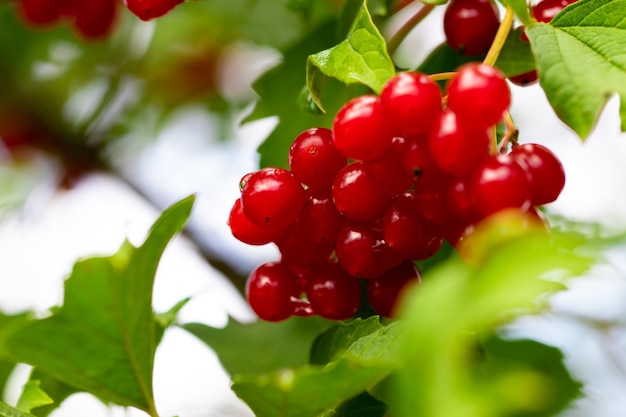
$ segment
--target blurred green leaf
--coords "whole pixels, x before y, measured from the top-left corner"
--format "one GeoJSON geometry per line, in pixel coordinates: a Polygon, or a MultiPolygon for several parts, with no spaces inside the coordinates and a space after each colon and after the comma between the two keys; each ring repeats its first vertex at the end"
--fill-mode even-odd
{"type": "Polygon", "coordinates": [[[29,378],[30,381],[37,380],[35,381],[40,381],[39,386],[53,401],[53,403],[47,405],[39,406],[36,411],[38,417],[46,417],[60,406],[66,398],[75,393],[79,392],[79,390],[66,384],[58,379],[42,372],[37,368],[33,368],[29,378]]]}
{"type": "Polygon", "coordinates": [[[495,64],[507,77],[509,77],[525,73],[535,69],[535,63],[534,56],[530,48],[530,43],[521,39],[523,31],[519,29],[515,29],[510,31],[495,64]]]}
{"type": "Polygon", "coordinates": [[[560,119],[571,128],[583,139],[587,138],[609,98],[614,94],[618,94],[621,100],[620,113],[622,131],[626,131],[626,49],[626,0],[580,0],[566,8],[551,21],[549,25],[538,23],[526,31],[535,54],[541,85],[551,105],[560,119]]]}
{"type": "MultiPolygon", "coordinates": [[[[392,378],[394,384],[392,406],[396,416],[427,416],[432,417],[458,415],[466,417],[499,417],[536,411],[530,401],[542,393],[533,391],[533,385],[543,380],[531,367],[522,365],[504,374],[498,384],[511,383],[520,391],[528,390],[526,394],[514,395],[494,402],[492,396],[493,381],[482,381],[471,373],[477,361],[473,352],[481,335],[491,334],[495,329],[519,315],[539,312],[543,306],[541,298],[565,287],[554,280],[582,274],[597,260],[597,256],[577,254],[578,245],[568,245],[569,238],[543,232],[530,232],[490,247],[488,255],[476,269],[456,256],[427,273],[421,285],[406,293],[403,303],[403,316],[406,321],[399,359],[403,364],[392,378]]],[[[498,225],[493,223],[493,233],[497,234],[498,225]]]]}
{"type": "Polygon", "coordinates": [[[529,4],[524,0],[499,0],[505,6],[510,5],[513,9],[517,18],[521,21],[523,25],[532,25],[533,21],[530,15],[529,8],[529,4]]]}
{"type": "Polygon", "coordinates": [[[0,417],[36,417],[31,414],[17,409],[6,404],[2,402],[0,402],[0,417]]]}
{"type": "Polygon", "coordinates": [[[40,381],[31,379],[23,386],[23,390],[16,406],[19,410],[26,412],[31,412],[32,409],[51,404],[55,401],[40,387],[40,381]]]}
{"type": "Polygon", "coordinates": [[[321,92],[327,77],[335,78],[346,84],[358,83],[366,85],[378,94],[386,81],[395,75],[395,67],[386,49],[386,42],[373,22],[364,0],[345,40],[333,47],[309,56],[306,68],[307,85],[311,93],[313,99],[320,108],[324,109],[321,100],[321,92]]]}
{"type": "Polygon", "coordinates": [[[69,385],[93,394],[100,398],[117,404],[139,408],[156,416],[152,387],[152,377],[156,340],[156,324],[152,307],[152,291],[157,265],[163,251],[174,235],[181,231],[191,211],[194,199],[190,197],[175,204],[165,211],[152,227],[144,243],[136,249],[127,241],[114,256],[91,258],[76,263],[71,275],[65,283],[64,305],[50,317],[35,321],[11,334],[6,343],[7,352],[17,361],[25,362],[69,385]]]}
{"type": "Polygon", "coordinates": [[[308,362],[310,346],[317,335],[332,325],[332,322],[316,318],[305,318],[293,317],[287,320],[276,323],[260,321],[248,324],[244,324],[230,319],[226,327],[222,329],[212,327],[198,323],[189,323],[181,326],[196,336],[214,350],[223,366],[230,375],[241,374],[259,374],[272,371],[286,367],[295,367],[304,365],[308,362]]]}
{"type": "Polygon", "coordinates": [[[320,417],[385,417],[388,408],[385,403],[377,399],[367,392],[364,392],[344,402],[334,410],[329,410],[320,417]]]}

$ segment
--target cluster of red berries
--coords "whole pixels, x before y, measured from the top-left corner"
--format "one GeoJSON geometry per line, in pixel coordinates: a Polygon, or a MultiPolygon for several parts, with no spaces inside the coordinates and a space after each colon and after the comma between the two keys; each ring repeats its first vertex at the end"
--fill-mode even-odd
{"type": "MultiPolygon", "coordinates": [[[[500,24],[499,12],[493,0],[451,0],[448,5],[444,14],[443,25],[446,42],[451,48],[465,55],[481,55],[486,53],[494,40],[500,24]]],[[[542,0],[531,8],[531,15],[537,22],[548,23],[562,10],[577,0],[542,0]]],[[[538,80],[536,69],[529,72],[510,77],[510,81],[518,85],[530,85],[538,80]]],[[[523,26],[517,29],[521,34],[522,41],[528,41],[523,26]]]]}
{"type": "MultiPolygon", "coordinates": [[[[45,28],[64,22],[70,23],[83,38],[96,40],[106,38],[112,31],[119,12],[118,7],[120,0],[16,0],[17,13],[24,23],[32,27],[45,28]]],[[[160,17],[168,13],[185,0],[126,0],[125,3],[129,10],[141,19],[145,21],[160,17]]]]}
{"type": "Polygon", "coordinates": [[[68,22],[74,27],[78,34],[87,39],[99,39],[108,36],[112,29],[117,16],[117,0],[17,0],[16,5],[18,16],[29,26],[40,28],[50,27],[63,22],[68,22]]]}
{"type": "Polygon", "coordinates": [[[565,178],[561,162],[546,147],[536,144],[513,145],[511,150],[495,151],[496,137],[495,127],[505,116],[510,104],[510,90],[501,71],[483,64],[473,63],[462,66],[448,84],[445,99],[438,85],[426,74],[402,71],[386,83],[380,95],[363,95],[350,100],[335,116],[332,129],[318,128],[305,131],[295,138],[289,152],[289,169],[265,168],[244,176],[240,184],[241,196],[233,205],[229,218],[229,224],[234,237],[253,246],[274,242],[282,253],[280,261],[265,263],[253,271],[247,282],[247,299],[259,318],[272,321],[283,320],[292,315],[318,315],[330,319],[347,319],[356,313],[361,303],[362,283],[370,306],[382,316],[390,316],[399,291],[409,282],[421,278],[414,261],[429,258],[439,250],[444,240],[455,246],[481,220],[503,209],[512,208],[535,213],[534,207],[554,201],[564,186],[565,178]]]}

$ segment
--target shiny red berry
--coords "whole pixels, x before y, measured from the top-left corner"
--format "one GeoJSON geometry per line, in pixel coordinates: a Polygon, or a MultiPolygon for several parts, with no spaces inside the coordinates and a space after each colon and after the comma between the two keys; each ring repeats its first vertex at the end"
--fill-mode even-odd
{"type": "Polygon", "coordinates": [[[493,1],[489,0],[452,0],[448,5],[444,15],[443,25],[447,43],[451,48],[460,52],[466,55],[476,55],[483,54],[487,52],[494,39],[500,23],[498,10],[493,1]]]}
{"type": "Polygon", "coordinates": [[[345,320],[354,316],[360,306],[361,298],[361,288],[359,280],[346,272],[337,263],[327,263],[320,265],[304,276],[305,286],[305,293],[314,313],[324,318],[332,320],[345,320]]]}
{"type": "Polygon", "coordinates": [[[329,129],[323,128],[313,128],[300,133],[293,142],[290,148],[288,160],[292,174],[297,179],[308,187],[316,189],[325,188],[330,188],[336,175],[347,163],[347,159],[337,151],[333,140],[332,133],[329,129]]]}
{"type": "Polygon", "coordinates": [[[519,163],[526,166],[527,170],[530,174],[531,190],[531,203],[536,206],[546,204],[555,201],[563,189],[565,184],[565,174],[563,166],[559,159],[553,152],[543,145],[531,143],[528,143],[514,147],[510,153],[519,163]]]}
{"type": "Polygon", "coordinates": [[[366,287],[366,293],[370,306],[380,315],[386,317],[393,317],[395,314],[395,309],[399,298],[402,292],[409,284],[418,282],[422,279],[420,273],[416,266],[410,261],[404,261],[398,266],[371,280],[367,280],[366,287]]]}
{"type": "Polygon", "coordinates": [[[378,189],[369,176],[365,168],[364,162],[359,161],[346,166],[338,173],[336,178],[332,187],[332,194],[333,200],[338,211],[344,216],[349,219],[359,221],[372,221],[378,218],[386,206],[390,197],[378,189]]]}
{"type": "Polygon", "coordinates": [[[297,276],[290,271],[285,265],[279,262],[267,262],[256,268],[249,276],[247,281],[245,290],[247,299],[252,309],[257,315],[261,319],[274,322],[284,320],[290,317],[294,312],[294,306],[291,299],[298,299],[300,288],[297,276]]]}
{"type": "Polygon", "coordinates": [[[127,6],[130,11],[142,20],[146,21],[163,16],[168,13],[185,0],[127,0],[127,6]]]}

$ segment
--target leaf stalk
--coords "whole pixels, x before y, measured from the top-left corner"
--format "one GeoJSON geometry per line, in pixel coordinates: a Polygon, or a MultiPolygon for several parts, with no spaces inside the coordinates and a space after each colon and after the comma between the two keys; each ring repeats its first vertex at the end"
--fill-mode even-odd
{"type": "Polygon", "coordinates": [[[508,35],[512,27],[513,22],[514,18],[514,10],[509,4],[506,8],[505,15],[499,27],[493,42],[488,51],[483,63],[493,67],[500,53],[508,35]]]}

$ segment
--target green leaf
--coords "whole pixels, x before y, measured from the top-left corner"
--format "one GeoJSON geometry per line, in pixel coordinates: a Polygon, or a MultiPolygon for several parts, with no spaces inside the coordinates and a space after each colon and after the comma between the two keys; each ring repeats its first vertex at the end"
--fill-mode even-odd
{"type": "Polygon", "coordinates": [[[533,24],[533,20],[530,15],[529,10],[529,6],[526,0],[500,0],[501,4],[502,2],[504,6],[510,5],[513,9],[516,15],[523,25],[529,26],[533,24]]]}
{"type": "Polygon", "coordinates": [[[226,327],[222,329],[210,327],[199,323],[189,323],[181,326],[193,334],[213,349],[227,372],[231,375],[240,374],[258,374],[272,371],[285,367],[295,367],[305,365],[309,359],[309,352],[311,344],[317,335],[333,324],[322,319],[293,317],[285,321],[274,323],[259,321],[249,324],[243,324],[230,319],[226,327]]]}
{"type": "MultiPolygon", "coordinates": [[[[553,279],[582,274],[595,262],[596,258],[576,253],[579,245],[573,243],[576,239],[564,236],[533,231],[491,247],[487,256],[478,267],[474,268],[456,256],[426,274],[421,285],[411,289],[403,300],[403,316],[406,320],[398,357],[401,364],[398,372],[392,375],[391,406],[396,417],[415,416],[444,417],[456,415],[467,417],[497,417],[532,412],[531,403],[542,394],[533,388],[545,379],[529,366],[520,365],[502,375],[500,380],[483,380],[474,373],[476,367],[475,348],[481,336],[491,334],[500,326],[519,315],[538,312],[544,305],[541,297],[562,289],[563,285],[553,279]],[[505,383],[515,387],[515,391],[497,401],[493,401],[494,389],[505,383]]],[[[499,226],[496,222],[490,232],[498,235],[499,226]]]]}
{"type": "Polygon", "coordinates": [[[0,417],[36,417],[31,414],[17,409],[6,404],[2,402],[0,402],[0,417]]]}
{"type": "Polygon", "coordinates": [[[507,402],[516,402],[525,403],[530,410],[516,414],[516,417],[548,417],[556,414],[563,409],[573,400],[581,395],[581,384],[573,379],[563,362],[564,357],[560,350],[533,340],[511,340],[493,336],[482,343],[481,348],[484,358],[478,362],[476,373],[481,382],[485,382],[490,390],[492,398],[507,402]],[[535,382],[529,387],[524,387],[526,380],[535,382]],[[507,373],[513,373],[519,378],[511,378],[507,373]]]}
{"type": "Polygon", "coordinates": [[[535,61],[534,56],[530,48],[529,42],[522,40],[521,37],[523,30],[515,29],[510,31],[495,64],[507,77],[509,77],[525,73],[535,69],[535,61]]]}
{"type": "Polygon", "coordinates": [[[346,399],[351,398],[374,385],[384,378],[390,371],[390,365],[385,362],[372,362],[366,366],[354,360],[340,359],[323,367],[310,365],[296,369],[285,369],[274,373],[257,376],[237,376],[233,378],[233,384],[232,388],[238,396],[244,400],[253,411],[257,417],[308,417],[315,416],[328,409],[334,408],[346,399]]]}
{"type": "Polygon", "coordinates": [[[324,413],[321,417],[385,417],[388,408],[385,403],[377,399],[367,392],[364,392],[344,402],[334,410],[330,410],[324,413]]]}
{"type": "Polygon", "coordinates": [[[583,139],[589,135],[607,101],[616,92],[621,99],[620,116],[622,121],[621,130],[626,132],[626,53],[626,0],[581,0],[569,6],[556,16],[549,25],[538,23],[527,31],[536,59],[540,82],[551,105],[560,119],[571,128],[583,139]]]}
{"type": "Polygon", "coordinates": [[[339,358],[355,341],[380,329],[383,327],[378,316],[373,316],[364,320],[360,319],[356,319],[346,323],[339,323],[322,333],[315,339],[311,348],[310,363],[323,365],[339,358]]]}
{"type": "Polygon", "coordinates": [[[378,94],[386,81],[395,75],[395,68],[386,48],[386,42],[373,22],[364,0],[345,40],[333,47],[309,56],[306,69],[307,85],[310,91],[314,102],[323,110],[324,108],[321,101],[321,91],[327,77],[333,77],[346,84],[358,83],[366,85],[378,94]]]}
{"type": "Polygon", "coordinates": [[[53,400],[53,403],[41,406],[37,408],[37,417],[45,417],[58,408],[66,398],[75,393],[79,392],[79,390],[66,384],[58,379],[42,372],[38,368],[34,368],[31,373],[30,378],[31,381],[35,380],[40,381],[39,387],[53,400]]]}
{"type": "Polygon", "coordinates": [[[156,416],[152,387],[152,375],[156,342],[156,324],[152,307],[152,291],[158,262],[165,248],[174,235],[181,231],[190,213],[194,199],[192,195],[166,210],[152,227],[145,242],[136,249],[127,241],[114,256],[90,258],[76,263],[72,272],[65,284],[64,304],[56,313],[47,318],[34,321],[11,335],[7,342],[7,351],[15,360],[27,363],[71,386],[93,394],[101,399],[125,406],[133,406],[156,416]]]}
{"type": "MultiPolygon", "coordinates": [[[[233,377],[233,391],[250,406],[257,416],[275,416],[294,417],[314,416],[331,409],[361,393],[372,388],[385,378],[399,366],[397,358],[399,339],[402,334],[402,327],[400,323],[394,323],[385,327],[375,326],[373,320],[359,320],[344,333],[349,336],[357,334],[359,327],[363,327],[364,336],[357,339],[335,360],[325,365],[308,365],[293,369],[284,369],[267,374],[251,376],[239,375],[233,377]],[[380,327],[371,333],[372,327],[380,327]]],[[[343,343],[337,341],[338,351],[343,349],[343,343]]],[[[332,332],[327,336],[332,338],[332,332]]],[[[326,353],[325,357],[332,356],[326,353]]]]}
{"type": "Polygon", "coordinates": [[[25,384],[21,395],[16,406],[20,410],[26,412],[31,412],[31,409],[51,404],[54,402],[46,392],[40,388],[40,380],[29,380],[25,384]]]}

